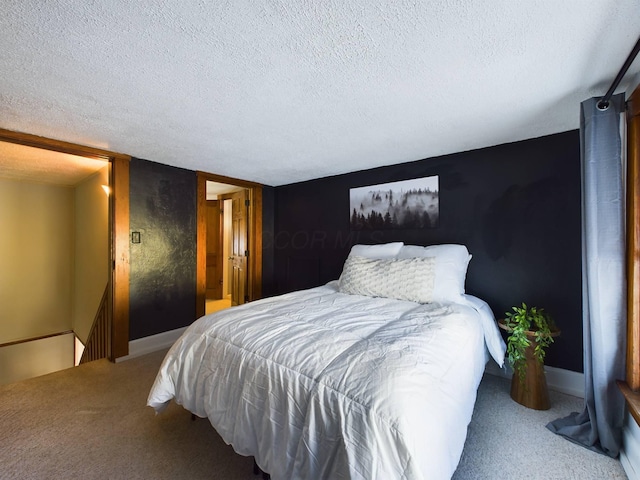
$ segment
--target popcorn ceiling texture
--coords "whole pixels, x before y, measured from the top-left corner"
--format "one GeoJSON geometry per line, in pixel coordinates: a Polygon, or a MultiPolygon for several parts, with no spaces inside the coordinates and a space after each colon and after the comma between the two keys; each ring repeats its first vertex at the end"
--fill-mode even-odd
{"type": "Polygon", "coordinates": [[[97,171],[102,169],[109,165],[107,161],[93,159],[6,142],[0,142],[0,177],[13,180],[55,184],[65,186],[75,186],[79,183],[86,180],[97,171]]]}
{"type": "MultiPolygon", "coordinates": [[[[0,22],[0,127],[111,150],[171,165],[277,185],[515,141],[578,128],[579,102],[605,93],[640,34],[636,0],[531,0],[527,2],[466,0],[341,0],[242,0],[207,2],[172,0],[150,2],[69,0],[65,1],[4,0],[0,22]]],[[[640,71],[640,61],[635,61],[625,80],[640,71]]]]}

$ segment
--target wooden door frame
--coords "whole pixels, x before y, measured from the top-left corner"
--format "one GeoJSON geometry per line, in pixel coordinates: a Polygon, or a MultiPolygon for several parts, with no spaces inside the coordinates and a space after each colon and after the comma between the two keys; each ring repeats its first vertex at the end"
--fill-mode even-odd
{"type": "MultiPolygon", "coordinates": [[[[229,263],[229,255],[225,256],[223,252],[223,263],[227,263],[227,275],[224,279],[224,266],[223,269],[223,299],[224,297],[224,282],[227,286],[228,296],[232,296],[228,293],[232,288],[232,264],[229,263]]],[[[220,239],[220,243],[223,247],[227,239],[227,234],[232,237],[232,233],[226,230],[224,224],[224,212],[221,219],[220,239]]],[[[225,210],[224,204],[228,199],[232,204],[232,193],[226,193],[218,195],[218,199],[220,202],[221,213],[225,210]]],[[[231,254],[233,249],[232,240],[229,246],[229,254],[231,254]]],[[[230,218],[231,221],[229,227],[231,231],[233,227],[232,223],[234,219],[230,218]]],[[[230,211],[234,210],[231,207],[230,211]]]]}
{"type": "Polygon", "coordinates": [[[196,304],[196,319],[205,314],[206,291],[206,182],[209,181],[243,187],[249,190],[249,198],[250,202],[248,223],[249,227],[248,245],[249,255],[248,261],[249,273],[249,282],[247,286],[247,293],[250,302],[261,298],[262,290],[262,185],[257,183],[199,171],[197,171],[197,215],[196,219],[197,227],[196,304]]]}
{"type": "Polygon", "coordinates": [[[626,105],[627,129],[627,249],[627,344],[626,367],[626,382],[634,392],[640,391],[640,184],[640,85],[633,92],[626,105]]]}
{"type": "Polygon", "coordinates": [[[627,299],[627,338],[626,361],[626,380],[617,382],[626,400],[628,410],[638,425],[640,425],[640,84],[635,89],[626,103],[627,141],[627,162],[626,223],[627,299]]]}
{"type": "Polygon", "coordinates": [[[118,153],[72,143],[4,129],[0,129],[0,141],[6,142],[94,159],[103,160],[110,163],[110,185],[112,193],[109,197],[110,262],[112,274],[108,280],[111,294],[110,310],[111,322],[111,350],[109,356],[111,361],[128,354],[129,331],[129,170],[130,156],[118,153]]]}

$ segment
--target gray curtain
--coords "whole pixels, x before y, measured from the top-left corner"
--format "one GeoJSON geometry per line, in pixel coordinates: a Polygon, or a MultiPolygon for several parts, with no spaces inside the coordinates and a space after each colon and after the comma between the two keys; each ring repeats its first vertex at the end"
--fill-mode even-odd
{"type": "Polygon", "coordinates": [[[552,431],[588,448],[615,458],[619,455],[624,414],[624,399],[614,382],[625,377],[626,332],[625,223],[625,193],[621,127],[625,128],[620,114],[624,111],[624,94],[613,96],[606,111],[597,108],[598,98],[582,101],[580,125],[582,189],[582,266],[584,369],[585,383],[585,410],[551,422],[546,426],[552,431]]]}

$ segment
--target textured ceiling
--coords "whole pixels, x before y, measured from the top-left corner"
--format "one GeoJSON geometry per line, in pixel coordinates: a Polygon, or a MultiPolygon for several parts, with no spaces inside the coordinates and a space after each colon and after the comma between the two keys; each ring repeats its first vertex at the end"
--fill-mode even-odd
{"type": "MultiPolygon", "coordinates": [[[[148,2],[75,0],[48,2],[37,0],[3,0],[0,23],[0,127],[114,151],[167,164],[276,185],[499,144],[578,128],[579,102],[605,93],[640,34],[638,0],[434,0],[421,2],[413,0],[219,0],[215,2],[172,0],[148,2]]],[[[637,60],[619,90],[640,70],[637,60]]]]}
{"type": "Polygon", "coordinates": [[[109,164],[104,161],[73,155],[0,141],[0,178],[40,183],[45,183],[68,186],[75,186],[109,164]]]}
{"type": "Polygon", "coordinates": [[[218,197],[218,195],[227,194],[243,190],[243,187],[209,181],[206,181],[206,200],[216,200],[218,197]]]}

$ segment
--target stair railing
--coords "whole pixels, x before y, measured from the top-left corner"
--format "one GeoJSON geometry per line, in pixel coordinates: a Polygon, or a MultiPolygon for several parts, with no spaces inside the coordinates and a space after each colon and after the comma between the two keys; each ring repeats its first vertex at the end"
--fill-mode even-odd
{"type": "Polygon", "coordinates": [[[81,358],[79,364],[83,363],[109,357],[111,350],[111,328],[109,310],[110,305],[109,298],[109,285],[107,285],[103,295],[91,329],[81,358]]]}

